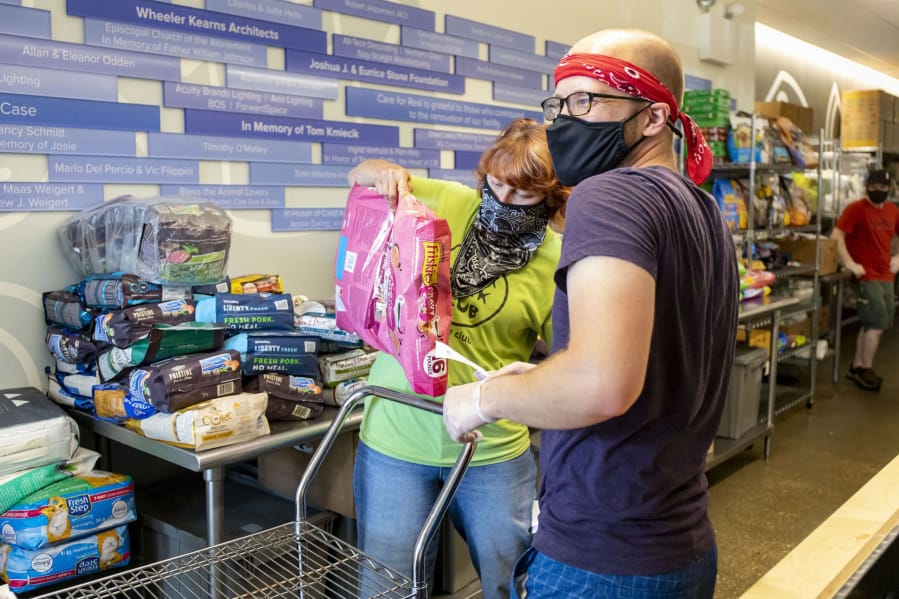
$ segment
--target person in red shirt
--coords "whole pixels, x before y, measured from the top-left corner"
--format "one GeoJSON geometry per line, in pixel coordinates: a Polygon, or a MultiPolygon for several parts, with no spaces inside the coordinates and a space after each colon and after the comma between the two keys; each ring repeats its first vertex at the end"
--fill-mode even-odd
{"type": "Polygon", "coordinates": [[[857,340],[855,357],[846,377],[865,390],[879,391],[883,379],[874,373],[873,363],[883,331],[893,327],[895,314],[894,277],[899,268],[899,254],[891,255],[892,237],[899,235],[899,207],[885,201],[890,192],[891,174],[884,169],[876,169],[869,172],[866,179],[867,196],[850,204],[839,218],[830,238],[837,240],[840,263],[858,279],[858,314],[861,327],[857,340]]]}

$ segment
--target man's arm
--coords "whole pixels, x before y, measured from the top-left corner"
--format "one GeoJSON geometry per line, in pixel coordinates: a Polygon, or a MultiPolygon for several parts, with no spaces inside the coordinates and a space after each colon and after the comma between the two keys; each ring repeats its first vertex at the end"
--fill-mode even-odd
{"type": "Polygon", "coordinates": [[[857,277],[863,277],[865,273],[864,267],[853,260],[848,250],[845,239],[845,232],[838,227],[834,227],[832,232],[830,238],[837,241],[838,256],[840,263],[857,277]]]}
{"type": "MultiPolygon", "coordinates": [[[[655,280],[647,271],[627,261],[606,257],[591,257],[580,261],[569,268],[567,278],[570,330],[568,347],[524,374],[493,377],[480,384],[480,413],[493,420],[503,418],[539,428],[566,429],[588,426],[623,414],[633,405],[643,388],[650,348],[654,316],[655,280]]],[[[467,434],[485,422],[478,417],[475,405],[477,383],[450,388],[444,399],[445,420],[450,434],[455,440],[469,440],[467,434]]]]}

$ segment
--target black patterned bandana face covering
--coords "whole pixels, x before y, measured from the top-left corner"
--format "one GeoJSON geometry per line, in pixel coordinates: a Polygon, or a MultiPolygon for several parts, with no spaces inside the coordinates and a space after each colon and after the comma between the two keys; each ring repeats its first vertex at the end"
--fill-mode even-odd
{"type": "Polygon", "coordinates": [[[468,297],[480,291],[492,283],[496,278],[525,266],[543,242],[548,224],[548,213],[545,201],[529,206],[507,205],[500,201],[485,180],[482,189],[482,201],[474,221],[464,237],[452,270],[451,282],[453,297],[468,297]]]}

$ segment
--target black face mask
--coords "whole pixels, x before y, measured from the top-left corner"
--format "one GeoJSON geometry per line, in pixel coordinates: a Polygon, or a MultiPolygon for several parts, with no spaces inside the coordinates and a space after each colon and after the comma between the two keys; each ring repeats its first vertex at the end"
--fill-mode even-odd
{"type": "Polygon", "coordinates": [[[889,191],[877,190],[873,190],[869,189],[868,191],[867,189],[868,197],[872,203],[877,204],[881,204],[885,201],[889,194],[889,191]]]}
{"type": "Polygon", "coordinates": [[[603,122],[590,122],[579,118],[566,115],[559,115],[546,131],[548,145],[557,177],[563,185],[574,186],[587,178],[616,168],[637,145],[644,140],[645,135],[632,145],[628,145],[625,140],[625,124],[634,118],[646,108],[621,121],[603,122]]]}
{"type": "Polygon", "coordinates": [[[498,198],[485,180],[482,187],[482,202],[474,221],[464,237],[451,271],[451,284],[453,297],[468,297],[490,285],[499,277],[524,267],[544,241],[548,220],[548,211],[545,200],[537,204],[528,206],[504,204],[498,198]]]}

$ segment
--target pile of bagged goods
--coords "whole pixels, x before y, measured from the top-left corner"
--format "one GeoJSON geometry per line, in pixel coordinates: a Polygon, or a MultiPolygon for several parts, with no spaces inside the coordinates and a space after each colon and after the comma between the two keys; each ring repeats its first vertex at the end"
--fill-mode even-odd
{"type": "MultiPolygon", "coordinates": [[[[320,417],[326,404],[339,405],[364,382],[376,354],[355,335],[337,327],[331,301],[315,301],[285,292],[280,275],[262,274],[228,277],[226,271],[231,238],[231,219],[217,205],[178,197],[142,199],[123,197],[71,216],[58,231],[63,251],[83,279],[63,289],[44,292],[42,300],[47,327],[46,341],[54,365],[48,369],[48,397],[58,403],[126,427],[148,438],[199,451],[237,443],[270,433],[269,421],[304,420],[320,417]]],[[[16,592],[128,562],[126,522],[134,519],[133,499],[106,508],[109,518],[120,515],[113,532],[93,526],[90,539],[101,549],[116,544],[117,562],[100,553],[91,562],[85,554],[88,525],[71,528],[85,546],[69,552],[61,568],[34,569],[34,554],[21,558],[19,551],[51,553],[12,528],[7,536],[6,512],[0,518],[4,543],[0,556],[0,576],[16,592]]],[[[124,484],[134,493],[130,478],[93,472],[71,461],[79,456],[57,452],[46,462],[26,466],[51,468],[69,486],[44,501],[60,506],[67,493],[75,494],[69,505],[69,515],[82,509],[84,491],[74,490],[89,485],[112,494],[111,485],[124,484]]],[[[34,497],[23,495],[6,501],[7,484],[0,488],[0,507],[17,514],[41,514],[34,497]]],[[[37,394],[76,433],[76,423],[38,391],[30,388],[28,394],[37,394]]],[[[17,439],[6,416],[0,420],[0,439],[17,439]]],[[[0,475],[22,469],[6,465],[4,442],[0,441],[0,475]]],[[[37,428],[45,431],[49,421],[42,417],[37,428]]],[[[45,435],[55,443],[62,437],[56,432],[45,435]]],[[[94,508],[92,522],[105,513],[94,508]]],[[[59,537],[47,532],[47,543],[59,537]]],[[[28,492],[41,489],[32,483],[28,492]]],[[[47,531],[49,516],[42,516],[47,531]]]]}
{"type": "Polygon", "coordinates": [[[94,413],[97,418],[119,423],[147,437],[197,450],[211,449],[269,434],[269,420],[308,420],[321,415],[325,402],[336,403],[345,398],[347,389],[366,375],[374,357],[356,336],[338,329],[327,304],[285,292],[280,275],[258,274],[229,278],[226,274],[231,234],[231,220],[217,205],[179,198],[136,199],[125,197],[76,215],[64,223],[59,233],[65,253],[84,277],[77,285],[43,294],[48,347],[56,365],[49,373],[49,396],[58,402],[94,413]]]}
{"type": "Polygon", "coordinates": [[[25,592],[50,584],[128,564],[131,558],[127,523],[135,520],[134,486],[131,477],[93,469],[100,454],[79,447],[78,428],[74,420],[36,388],[0,390],[0,527],[0,577],[14,592],[25,592]]]}

